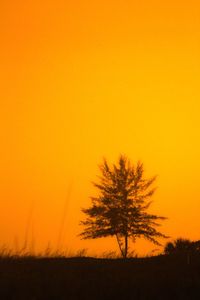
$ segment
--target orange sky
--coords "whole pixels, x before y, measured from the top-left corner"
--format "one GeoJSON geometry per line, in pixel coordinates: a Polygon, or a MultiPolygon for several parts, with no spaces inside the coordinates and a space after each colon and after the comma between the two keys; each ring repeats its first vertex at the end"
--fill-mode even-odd
{"type": "MultiPolygon", "coordinates": [[[[89,205],[89,197],[94,192],[91,182],[98,173],[98,165],[104,156],[114,162],[120,153],[125,153],[134,163],[139,159],[143,161],[148,176],[158,174],[157,189],[151,210],[169,218],[162,226],[162,230],[173,238],[181,236],[200,240],[200,160],[199,156],[200,150],[200,91],[199,87],[200,71],[200,5],[198,0],[139,1],[121,0],[100,1],[22,0],[15,1],[2,0],[0,12],[0,34],[1,38],[0,53],[0,137],[1,141],[0,154],[0,245],[5,244],[15,248],[23,246],[27,229],[29,247],[33,244],[36,249],[43,249],[49,243],[54,249],[58,246],[74,251],[86,247],[95,253],[118,249],[114,242],[104,239],[93,241],[81,241],[77,236],[81,229],[78,224],[82,217],[79,208],[89,205]],[[66,200],[66,220],[60,242],[58,242],[61,223],[66,200]]],[[[136,253],[148,253],[153,246],[142,241],[136,244],[136,253]]]]}

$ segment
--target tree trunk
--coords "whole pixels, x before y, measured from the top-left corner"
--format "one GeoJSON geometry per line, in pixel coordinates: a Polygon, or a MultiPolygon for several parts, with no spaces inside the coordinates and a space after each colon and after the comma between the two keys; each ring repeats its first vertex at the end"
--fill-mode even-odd
{"type": "Polygon", "coordinates": [[[116,236],[117,242],[121,253],[122,257],[124,257],[124,253],[121,243],[120,239],[118,235],[119,234],[114,235],[116,236]]]}
{"type": "Polygon", "coordinates": [[[124,254],[124,258],[127,258],[128,250],[128,236],[126,233],[125,237],[125,241],[124,254]]]}
{"type": "Polygon", "coordinates": [[[124,245],[122,245],[122,242],[121,242],[119,237],[116,233],[115,237],[116,236],[117,241],[121,254],[123,258],[127,258],[128,252],[128,236],[127,233],[124,237],[124,245]]]}

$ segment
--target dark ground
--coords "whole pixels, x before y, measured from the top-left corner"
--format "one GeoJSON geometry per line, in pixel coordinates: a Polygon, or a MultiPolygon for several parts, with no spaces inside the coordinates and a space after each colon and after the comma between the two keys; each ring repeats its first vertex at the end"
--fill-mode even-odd
{"type": "Polygon", "coordinates": [[[126,300],[133,299],[174,299],[178,300],[191,299],[200,299],[200,255],[192,255],[190,264],[188,264],[186,256],[160,256],[148,258],[140,258],[128,259],[125,261],[118,259],[71,258],[0,258],[0,300],[26,300],[65,299],[69,300],[74,299],[100,300],[109,299],[122,299],[126,300]]]}

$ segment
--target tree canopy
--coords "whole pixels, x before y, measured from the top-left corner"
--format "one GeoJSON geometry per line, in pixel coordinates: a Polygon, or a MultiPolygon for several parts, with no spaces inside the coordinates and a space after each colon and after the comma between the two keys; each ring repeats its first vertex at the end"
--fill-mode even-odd
{"type": "Polygon", "coordinates": [[[118,160],[117,163],[110,166],[105,158],[103,162],[100,166],[101,175],[99,177],[99,181],[93,183],[100,195],[91,198],[91,207],[82,209],[82,210],[86,217],[81,223],[84,227],[84,229],[80,235],[84,239],[93,239],[111,236],[115,236],[122,256],[126,258],[128,254],[128,245],[129,239],[135,240],[136,238],[143,237],[156,244],[159,245],[158,238],[165,238],[167,237],[156,229],[160,225],[158,221],[166,219],[163,217],[148,213],[147,211],[151,203],[150,199],[153,195],[155,191],[154,184],[156,177],[148,179],[144,178],[144,170],[143,165],[140,161],[135,165],[131,164],[131,163],[126,156],[121,155],[118,160]]]}

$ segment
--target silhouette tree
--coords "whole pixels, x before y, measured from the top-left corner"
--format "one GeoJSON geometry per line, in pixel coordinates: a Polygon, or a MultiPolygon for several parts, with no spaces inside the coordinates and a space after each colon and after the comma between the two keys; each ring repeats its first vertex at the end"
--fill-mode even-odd
{"type": "Polygon", "coordinates": [[[143,164],[138,162],[136,166],[132,165],[126,157],[121,155],[117,163],[110,166],[105,159],[100,166],[101,175],[98,183],[93,183],[100,193],[97,197],[91,197],[92,205],[88,208],[81,210],[86,214],[86,219],[80,223],[84,226],[83,232],[79,235],[84,239],[93,239],[111,236],[115,236],[122,256],[124,259],[128,256],[129,242],[130,237],[134,242],[137,237],[143,237],[158,245],[160,245],[157,239],[161,237],[166,238],[166,236],[155,229],[159,225],[158,220],[162,220],[166,218],[147,213],[147,210],[151,203],[149,200],[156,190],[152,186],[155,180],[155,176],[149,179],[144,179],[144,173],[143,164]]]}
{"type": "Polygon", "coordinates": [[[182,238],[178,238],[172,242],[169,242],[165,245],[164,250],[164,254],[171,255],[176,255],[176,256],[185,258],[188,265],[191,263],[191,260],[194,255],[198,253],[199,256],[200,250],[200,240],[194,241],[190,241],[192,240],[182,238]]]}
{"type": "Polygon", "coordinates": [[[174,254],[188,253],[200,251],[200,241],[192,241],[188,239],[181,238],[177,238],[179,239],[175,239],[173,242],[169,242],[165,245],[164,252],[164,253],[169,255],[174,254]]]}

